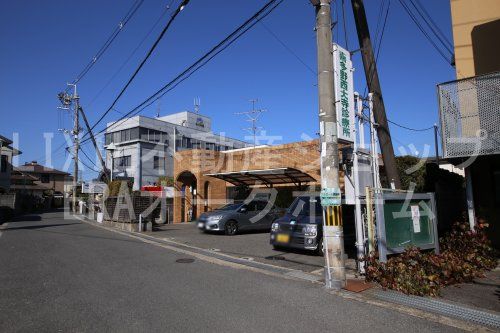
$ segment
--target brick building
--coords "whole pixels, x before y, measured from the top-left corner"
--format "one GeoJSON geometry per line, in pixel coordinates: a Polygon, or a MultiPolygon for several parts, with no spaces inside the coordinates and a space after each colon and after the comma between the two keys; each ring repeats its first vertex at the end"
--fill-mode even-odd
{"type": "MultiPolygon", "coordinates": [[[[314,140],[271,146],[262,146],[224,151],[213,151],[194,149],[176,153],[174,164],[174,177],[176,193],[174,200],[174,223],[189,221],[190,214],[193,220],[202,212],[211,210],[220,206],[237,197],[238,187],[270,187],[274,187],[279,191],[284,189],[293,190],[306,190],[306,186],[319,186],[320,178],[320,165],[319,144],[318,140],[314,140]],[[242,180],[241,175],[245,175],[246,180],[242,180]],[[249,180],[253,181],[250,186],[249,180]]],[[[343,178],[341,174],[341,187],[343,187],[343,178]]]]}

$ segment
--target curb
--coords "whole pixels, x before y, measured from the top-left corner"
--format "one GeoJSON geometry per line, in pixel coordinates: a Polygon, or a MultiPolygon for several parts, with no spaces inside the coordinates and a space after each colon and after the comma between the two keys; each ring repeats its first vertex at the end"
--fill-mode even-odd
{"type": "MultiPolygon", "coordinates": [[[[316,274],[312,274],[298,270],[273,265],[235,257],[222,253],[164,239],[157,238],[143,233],[126,231],[103,225],[87,218],[73,215],[73,217],[87,224],[129,237],[140,240],[146,243],[164,248],[178,253],[182,253],[194,257],[203,261],[231,268],[248,270],[263,274],[281,278],[303,281],[322,285],[322,277],[316,274]]],[[[344,290],[338,291],[326,290],[329,294],[339,296],[345,299],[357,301],[382,307],[405,314],[424,319],[448,326],[471,332],[497,332],[490,326],[485,326],[473,321],[467,321],[452,315],[444,315],[440,313],[427,311],[420,308],[394,301],[384,297],[380,297],[379,293],[383,292],[381,288],[377,288],[373,292],[356,293],[344,290]]],[[[401,294],[403,297],[408,295],[401,294]]]]}

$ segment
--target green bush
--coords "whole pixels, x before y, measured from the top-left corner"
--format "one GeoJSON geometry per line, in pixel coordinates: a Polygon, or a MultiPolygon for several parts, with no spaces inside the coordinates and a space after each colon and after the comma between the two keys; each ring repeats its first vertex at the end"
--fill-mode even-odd
{"type": "Polygon", "coordinates": [[[385,263],[379,262],[375,253],[367,258],[366,279],[378,283],[384,288],[393,289],[409,294],[423,296],[427,295],[434,296],[439,295],[440,289],[444,286],[458,283],[471,282],[474,278],[483,276],[485,270],[496,268],[497,260],[495,251],[491,246],[490,241],[486,238],[484,230],[488,225],[480,220],[474,232],[469,229],[468,223],[464,222],[456,223],[450,233],[440,239],[440,247],[441,253],[437,255],[433,252],[423,252],[415,247],[409,247],[402,254],[393,256],[385,263]]]}

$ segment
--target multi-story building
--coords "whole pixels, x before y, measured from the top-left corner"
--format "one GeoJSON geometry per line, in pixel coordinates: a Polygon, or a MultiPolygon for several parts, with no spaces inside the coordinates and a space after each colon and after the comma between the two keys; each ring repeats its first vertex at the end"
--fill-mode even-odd
{"type": "Polygon", "coordinates": [[[12,162],[12,158],[17,155],[21,154],[21,152],[11,146],[13,142],[9,139],[5,137],[0,135],[0,191],[8,192],[10,188],[11,180],[12,162]]]}
{"type": "Polygon", "coordinates": [[[500,248],[500,88],[500,62],[498,57],[500,46],[498,42],[500,27],[500,0],[450,0],[457,80],[438,85],[439,108],[441,126],[443,157],[456,166],[465,167],[466,188],[469,222],[474,228],[477,215],[490,223],[489,234],[496,246],[500,248]]]}
{"type": "Polygon", "coordinates": [[[138,190],[143,186],[156,184],[160,176],[172,177],[175,152],[190,149],[202,149],[212,151],[222,151],[247,147],[249,144],[239,140],[226,137],[222,134],[216,134],[211,131],[211,119],[207,116],[187,111],[155,118],[143,116],[137,116],[124,119],[120,121],[108,123],[105,136],[106,160],[106,167],[112,171],[113,179],[126,178],[133,180],[133,189],[138,190]]]}

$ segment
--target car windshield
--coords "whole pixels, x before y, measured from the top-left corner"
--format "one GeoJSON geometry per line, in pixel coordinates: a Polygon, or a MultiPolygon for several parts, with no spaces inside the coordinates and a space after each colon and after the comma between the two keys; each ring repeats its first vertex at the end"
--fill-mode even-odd
{"type": "Polygon", "coordinates": [[[241,203],[239,204],[228,204],[221,207],[215,210],[229,211],[238,209],[241,205],[241,203]]]}
{"type": "Polygon", "coordinates": [[[305,196],[301,197],[297,197],[288,209],[287,212],[295,216],[301,215],[305,215],[322,216],[322,208],[319,197],[314,197],[305,196]]]}

